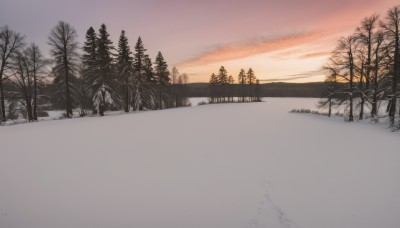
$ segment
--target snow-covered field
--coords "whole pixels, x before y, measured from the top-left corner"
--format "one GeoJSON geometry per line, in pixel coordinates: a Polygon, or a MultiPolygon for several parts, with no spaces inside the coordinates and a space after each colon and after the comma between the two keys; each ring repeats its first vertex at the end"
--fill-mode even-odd
{"type": "Polygon", "coordinates": [[[400,132],[393,133],[382,125],[363,123],[346,123],[340,118],[331,118],[287,112],[294,108],[313,108],[317,99],[267,98],[264,103],[203,105],[194,107],[98,117],[51,121],[0,127],[0,228],[133,228],[253,228],[257,227],[348,228],[400,228],[400,132]]]}

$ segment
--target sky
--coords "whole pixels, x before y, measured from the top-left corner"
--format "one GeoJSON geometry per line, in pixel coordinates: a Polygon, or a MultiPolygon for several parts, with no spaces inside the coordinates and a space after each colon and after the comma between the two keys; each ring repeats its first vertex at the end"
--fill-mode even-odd
{"type": "Polygon", "coordinates": [[[0,0],[0,26],[8,25],[12,29],[26,36],[26,42],[36,42],[46,55],[50,55],[47,41],[50,30],[61,20],[69,23],[78,31],[78,41],[83,44],[86,31],[91,26],[97,31],[102,23],[106,24],[112,40],[116,46],[121,30],[125,30],[132,50],[140,35],[151,58],[155,59],[157,52],[161,51],[170,67],[176,66],[181,73],[188,73],[190,82],[207,82],[212,73],[218,73],[220,66],[225,66],[229,74],[236,79],[241,67],[247,71],[250,67],[255,71],[257,78],[273,82],[300,82],[323,81],[322,65],[326,62],[339,37],[351,34],[359,24],[362,19],[375,13],[381,14],[382,20],[388,8],[399,4],[398,0],[223,0],[204,0],[200,1],[178,0],[71,0],[67,1],[51,0],[0,0]]]}

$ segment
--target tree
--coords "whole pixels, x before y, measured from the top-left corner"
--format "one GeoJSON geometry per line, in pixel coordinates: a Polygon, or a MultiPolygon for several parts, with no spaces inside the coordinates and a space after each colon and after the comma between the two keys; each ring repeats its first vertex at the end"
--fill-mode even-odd
{"type": "Polygon", "coordinates": [[[125,35],[125,31],[123,29],[122,31],[119,40],[118,47],[117,66],[117,70],[122,89],[122,93],[124,98],[124,110],[125,112],[129,112],[130,94],[130,90],[129,81],[132,74],[132,68],[133,58],[131,55],[132,53],[128,44],[128,40],[125,35]]]}
{"type": "Polygon", "coordinates": [[[5,102],[3,83],[5,78],[5,72],[10,62],[9,60],[24,46],[24,36],[9,29],[8,26],[0,27],[0,81],[1,113],[1,117],[2,121],[6,121],[5,102]]]}
{"type": "Polygon", "coordinates": [[[148,82],[155,83],[155,76],[154,72],[153,65],[151,58],[146,53],[144,60],[144,71],[145,77],[148,82]]]}
{"type": "Polygon", "coordinates": [[[249,68],[248,72],[247,73],[247,82],[249,85],[249,98],[251,102],[255,101],[256,97],[254,93],[254,85],[255,85],[257,81],[254,71],[253,72],[252,68],[249,68]]]}
{"type": "Polygon", "coordinates": [[[390,55],[392,55],[393,61],[392,60],[391,79],[392,82],[391,87],[391,91],[389,103],[389,114],[391,125],[392,127],[394,124],[396,111],[396,107],[398,92],[398,83],[400,75],[400,43],[400,6],[391,7],[387,12],[385,20],[386,21],[381,23],[381,27],[385,32],[386,37],[390,45],[390,55]]]}
{"type": "Polygon", "coordinates": [[[373,53],[375,57],[374,59],[373,72],[373,76],[372,80],[373,84],[372,96],[372,100],[371,105],[372,103],[371,113],[372,119],[377,122],[378,106],[378,97],[381,92],[379,89],[380,81],[381,83],[380,65],[383,58],[381,54],[382,50],[381,46],[383,43],[385,38],[383,32],[378,32],[374,34],[373,40],[375,47],[373,53]]]}
{"type": "Polygon", "coordinates": [[[158,54],[155,60],[155,81],[156,83],[159,87],[159,108],[162,109],[162,87],[166,85],[170,84],[170,80],[169,76],[170,74],[168,70],[168,66],[161,52],[158,52],[158,54]]]}
{"type": "Polygon", "coordinates": [[[133,103],[134,110],[142,110],[146,107],[147,108],[154,108],[155,98],[154,83],[148,81],[146,74],[146,59],[150,58],[146,56],[146,50],[144,47],[141,37],[139,37],[136,43],[133,64],[134,76],[133,80],[134,86],[134,96],[133,103]]]}
{"type": "Polygon", "coordinates": [[[256,82],[256,78],[253,70],[251,69],[253,68],[250,68],[247,73],[247,83],[250,84],[250,85],[255,83],[256,82]]]}
{"type": "Polygon", "coordinates": [[[239,74],[238,77],[238,83],[241,85],[242,89],[242,95],[241,102],[245,102],[245,85],[247,80],[245,71],[244,69],[241,69],[239,74]]]}
{"type": "Polygon", "coordinates": [[[362,46],[365,46],[367,50],[366,57],[366,61],[362,63],[361,67],[362,71],[360,77],[360,91],[362,92],[361,96],[360,113],[359,119],[363,119],[364,108],[365,98],[365,91],[368,93],[370,88],[371,75],[372,65],[371,67],[372,53],[372,47],[373,43],[374,31],[377,25],[379,16],[376,13],[371,16],[363,19],[360,27],[356,31],[356,35],[360,42],[362,46]],[[363,88],[363,79],[364,67],[366,72],[365,77],[365,90],[363,88]]]}
{"type": "Polygon", "coordinates": [[[33,108],[32,108],[34,92],[34,82],[33,73],[30,68],[27,56],[22,53],[23,52],[18,52],[13,58],[13,63],[11,67],[13,72],[11,77],[9,78],[12,83],[19,89],[19,93],[23,98],[23,100],[19,100],[20,102],[25,108],[27,112],[28,121],[34,121],[33,112],[33,108]]]}
{"type": "Polygon", "coordinates": [[[211,96],[210,103],[215,103],[216,101],[216,88],[215,88],[218,82],[218,77],[213,72],[211,76],[210,75],[209,85],[211,88],[211,96]]]}
{"type": "Polygon", "coordinates": [[[55,61],[55,65],[53,68],[53,73],[57,78],[55,81],[59,83],[59,87],[60,91],[64,91],[65,106],[66,112],[66,117],[71,119],[72,115],[72,107],[71,88],[70,80],[73,76],[76,71],[76,63],[78,55],[77,50],[77,44],[76,40],[77,34],[75,29],[69,24],[63,21],[59,21],[56,27],[51,30],[48,43],[51,47],[51,54],[55,61]]]}
{"type": "Polygon", "coordinates": [[[178,69],[174,66],[172,70],[172,84],[176,84],[177,82],[177,78],[179,77],[179,73],[178,69]]]}
{"type": "Polygon", "coordinates": [[[355,92],[355,88],[354,84],[355,80],[355,66],[354,59],[355,61],[354,53],[356,52],[357,46],[356,38],[353,36],[346,37],[341,37],[337,46],[333,53],[333,55],[330,60],[331,64],[335,66],[335,68],[340,69],[340,73],[338,71],[337,80],[348,84],[349,88],[336,92],[339,93],[348,94],[349,108],[349,116],[348,121],[351,122],[354,120],[353,109],[353,101],[355,92]]]}
{"type": "MultiPolygon", "coordinates": [[[[116,78],[115,78],[113,70],[113,59],[111,51],[114,49],[112,45],[112,41],[110,40],[106,25],[102,24],[99,30],[99,34],[96,42],[97,44],[97,49],[96,64],[98,71],[97,78],[93,82],[93,89],[94,95],[98,97],[97,95],[100,94],[100,91],[105,90],[109,93],[113,102],[118,99],[118,94],[114,91],[116,78]]],[[[103,117],[106,107],[99,107],[99,114],[103,117]]],[[[105,97],[103,97],[103,101],[97,103],[100,105],[106,105],[105,97]]]]}
{"type": "Polygon", "coordinates": [[[33,116],[33,120],[37,120],[37,116],[38,98],[39,100],[38,94],[39,84],[41,76],[45,73],[46,69],[45,69],[48,64],[48,62],[43,56],[38,46],[34,43],[32,43],[24,52],[25,55],[27,59],[29,70],[30,71],[31,71],[33,83],[33,116]]]}

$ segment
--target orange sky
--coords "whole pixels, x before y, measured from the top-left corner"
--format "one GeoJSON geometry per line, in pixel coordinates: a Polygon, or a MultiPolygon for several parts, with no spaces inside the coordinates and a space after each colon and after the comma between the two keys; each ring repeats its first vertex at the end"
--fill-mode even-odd
{"type": "Polygon", "coordinates": [[[59,0],[2,0],[0,11],[0,26],[7,24],[10,28],[26,35],[28,42],[37,42],[44,52],[48,53],[47,37],[50,30],[60,20],[65,20],[77,29],[80,43],[83,43],[86,30],[92,25],[96,30],[105,22],[115,46],[121,30],[125,30],[132,48],[140,35],[150,56],[154,59],[158,51],[162,52],[170,67],[177,66],[181,73],[186,72],[189,76],[191,82],[204,82],[223,65],[228,71],[236,79],[241,68],[247,69],[252,67],[258,78],[273,81],[303,82],[310,81],[320,81],[324,79],[319,71],[339,37],[351,33],[359,23],[361,19],[374,13],[384,14],[389,7],[399,4],[398,0],[229,0],[206,0],[198,1],[176,0],[116,0],[112,1],[102,0],[69,0],[68,2],[59,0]]]}

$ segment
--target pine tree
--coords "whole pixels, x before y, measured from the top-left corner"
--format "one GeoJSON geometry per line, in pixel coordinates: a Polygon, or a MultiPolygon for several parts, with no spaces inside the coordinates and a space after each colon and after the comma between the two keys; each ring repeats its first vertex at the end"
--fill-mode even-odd
{"type": "Polygon", "coordinates": [[[137,109],[142,110],[145,104],[150,100],[152,96],[151,92],[152,90],[147,82],[145,69],[144,65],[145,57],[145,53],[146,49],[145,49],[141,39],[141,37],[139,37],[136,43],[135,48],[133,67],[134,71],[135,94],[134,101],[134,107],[135,111],[137,109]]]}
{"type": "Polygon", "coordinates": [[[87,30],[86,37],[85,35],[86,41],[84,42],[83,51],[84,53],[82,57],[82,61],[84,65],[85,70],[89,70],[94,71],[96,68],[96,64],[97,58],[96,60],[97,52],[97,48],[96,35],[95,31],[92,26],[87,30]]]}
{"type": "MultiPolygon", "coordinates": [[[[98,74],[97,57],[97,36],[95,30],[91,26],[86,33],[84,45],[83,47],[82,64],[81,70],[82,80],[80,80],[80,84],[79,88],[81,101],[81,106],[85,106],[83,107],[86,108],[90,105],[93,110],[95,110],[95,108],[92,101],[95,94],[94,90],[96,89],[94,85],[97,85],[99,76],[98,74]],[[83,98],[87,95],[89,99],[83,98]]],[[[84,110],[82,110],[82,114],[85,114],[84,110]]]]}
{"type": "MultiPolygon", "coordinates": [[[[108,91],[111,95],[111,97],[117,97],[117,94],[115,93],[113,88],[115,87],[114,83],[113,72],[113,60],[111,50],[113,50],[112,42],[109,38],[109,35],[105,24],[102,24],[99,30],[99,34],[96,42],[97,44],[97,49],[96,64],[98,71],[97,77],[93,82],[93,89],[94,95],[99,94],[99,90],[104,90],[108,91]]],[[[99,113],[102,117],[104,115],[105,107],[107,103],[105,97],[94,96],[97,99],[102,99],[96,103],[100,104],[99,108],[99,113]]],[[[114,101],[115,99],[111,99],[114,101]]]]}
{"type": "Polygon", "coordinates": [[[227,84],[228,84],[228,78],[226,68],[225,70],[224,66],[220,66],[222,67],[219,70],[218,79],[218,83],[222,85],[227,84]]]}
{"type": "Polygon", "coordinates": [[[216,88],[215,88],[218,83],[218,78],[216,74],[215,76],[214,72],[210,77],[209,86],[210,84],[211,90],[211,98],[210,102],[213,103],[217,102],[216,101],[216,88]]]}
{"type": "Polygon", "coordinates": [[[162,109],[162,87],[170,83],[170,79],[169,76],[170,74],[168,70],[168,66],[166,62],[163,57],[161,52],[158,52],[158,54],[155,61],[155,81],[158,86],[159,84],[159,108],[162,109]]]}
{"type": "Polygon", "coordinates": [[[238,77],[238,83],[241,84],[242,90],[242,96],[241,101],[244,102],[245,102],[245,90],[246,78],[246,74],[244,69],[241,69],[241,70],[238,77]]]}
{"type": "Polygon", "coordinates": [[[151,58],[146,53],[144,60],[144,71],[146,78],[148,82],[155,83],[155,81],[153,69],[153,64],[151,58]]]}
{"type": "Polygon", "coordinates": [[[123,95],[124,109],[125,112],[129,112],[130,93],[129,84],[129,80],[132,74],[132,67],[133,59],[131,55],[132,53],[128,44],[128,40],[126,36],[125,37],[125,32],[126,31],[122,30],[119,40],[118,47],[117,65],[117,69],[119,81],[121,85],[121,91],[123,95]]]}
{"type": "Polygon", "coordinates": [[[247,73],[247,83],[251,85],[251,84],[255,84],[256,82],[256,78],[253,70],[251,69],[253,68],[250,68],[247,73]]]}
{"type": "Polygon", "coordinates": [[[169,76],[170,74],[168,70],[168,66],[166,62],[163,57],[161,52],[158,52],[158,54],[155,61],[155,79],[157,84],[162,85],[166,85],[170,83],[170,79],[169,76]]]}

